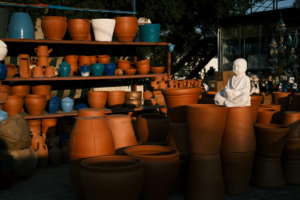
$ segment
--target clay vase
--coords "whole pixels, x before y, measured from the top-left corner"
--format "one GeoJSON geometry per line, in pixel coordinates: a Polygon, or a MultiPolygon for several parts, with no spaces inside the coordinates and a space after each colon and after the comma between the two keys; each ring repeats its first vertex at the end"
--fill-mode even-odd
{"type": "Polygon", "coordinates": [[[180,154],[180,159],[182,159],[189,158],[191,154],[190,149],[187,132],[187,124],[185,123],[170,123],[169,133],[167,141],[167,146],[174,148],[178,150],[180,154]]]}
{"type": "Polygon", "coordinates": [[[289,110],[290,93],[288,92],[273,92],[272,95],[272,103],[276,104],[281,105],[281,114],[284,114],[284,112],[289,110]]]}
{"type": "Polygon", "coordinates": [[[91,108],[81,108],[83,109],[79,109],[77,115],[77,117],[101,117],[105,116],[105,113],[103,109],[91,108]]]}
{"type": "Polygon", "coordinates": [[[222,140],[223,133],[224,131],[227,113],[227,107],[214,105],[210,104],[189,104],[191,105],[186,105],[185,109],[185,113],[187,124],[188,136],[190,148],[192,154],[203,155],[209,155],[218,154],[220,151],[222,140]]]}
{"type": "Polygon", "coordinates": [[[8,113],[8,116],[13,116],[15,114],[19,114],[21,111],[23,107],[24,101],[22,97],[18,95],[9,95],[6,101],[3,105],[3,110],[8,113]]]}
{"type": "Polygon", "coordinates": [[[289,126],[290,129],[288,135],[289,138],[300,138],[300,112],[294,111],[286,111],[282,117],[280,125],[281,124],[287,126],[289,126]]]}
{"type": "Polygon", "coordinates": [[[289,136],[286,140],[283,151],[283,155],[285,159],[294,160],[300,160],[300,138],[289,138],[289,136]]]}
{"type": "Polygon", "coordinates": [[[37,153],[38,157],[38,161],[37,166],[40,167],[47,167],[48,163],[48,149],[46,144],[44,143],[40,144],[42,143],[37,143],[37,150],[35,152],[37,153]]]}
{"type": "Polygon", "coordinates": [[[43,16],[42,18],[41,27],[44,34],[47,39],[60,40],[62,40],[66,32],[67,28],[67,19],[66,17],[52,16],[43,16]]]}
{"type": "Polygon", "coordinates": [[[98,63],[106,64],[110,63],[110,56],[108,55],[98,55],[97,57],[98,63]]]}
{"type": "Polygon", "coordinates": [[[125,154],[134,157],[139,158],[143,161],[144,175],[144,182],[140,196],[138,200],[162,200],[167,199],[168,195],[171,190],[173,182],[177,179],[178,174],[180,165],[179,160],[179,152],[173,148],[161,146],[147,145],[140,145],[136,146],[129,147],[124,150],[125,154]]]}
{"type": "Polygon", "coordinates": [[[253,168],[251,179],[251,185],[252,185],[259,188],[266,189],[270,189],[277,190],[285,188],[286,184],[282,170],[280,158],[269,158],[258,156],[256,156],[256,157],[253,168]]]}
{"type": "Polygon", "coordinates": [[[43,114],[44,111],[46,107],[47,101],[46,95],[38,94],[33,94],[31,95],[26,95],[25,98],[25,106],[27,110],[30,115],[39,115],[43,114]]]}
{"type": "Polygon", "coordinates": [[[227,110],[227,115],[226,119],[225,128],[222,140],[221,151],[230,152],[248,152],[256,150],[256,144],[254,131],[253,127],[252,112],[250,105],[246,107],[229,107],[227,110]]]}
{"type": "Polygon", "coordinates": [[[71,36],[73,40],[86,40],[90,33],[90,23],[91,23],[89,19],[71,19],[69,20],[68,21],[68,28],[70,35],[71,36]]]}
{"type": "Polygon", "coordinates": [[[199,104],[215,104],[214,99],[216,92],[204,92],[206,93],[202,93],[201,96],[201,97],[198,101],[199,104]]]}
{"type": "Polygon", "coordinates": [[[253,163],[255,151],[241,153],[221,152],[221,156],[222,168],[224,180],[226,194],[234,196],[243,195],[247,194],[248,192],[249,185],[253,163]]]}
{"type": "Polygon", "coordinates": [[[144,100],[149,99],[153,97],[152,91],[151,93],[149,90],[146,90],[143,94],[143,100],[146,101],[144,100]]]}
{"type": "Polygon", "coordinates": [[[257,119],[258,111],[259,107],[263,100],[263,96],[261,95],[250,95],[251,99],[251,105],[252,117],[253,123],[255,123],[257,119]]]}
{"type": "Polygon", "coordinates": [[[59,166],[61,162],[62,158],[62,152],[60,148],[59,148],[57,143],[55,142],[54,141],[53,146],[49,151],[49,164],[52,166],[59,166]]]}
{"type": "Polygon", "coordinates": [[[200,88],[168,88],[166,89],[162,89],[162,93],[165,99],[166,104],[170,118],[171,122],[178,123],[182,123],[186,122],[185,109],[185,105],[190,104],[197,104],[199,95],[201,92],[200,88]]]}
{"type": "Polygon", "coordinates": [[[254,124],[254,127],[256,139],[257,151],[256,151],[258,155],[266,157],[280,157],[282,154],[283,149],[287,136],[288,130],[289,132],[289,127],[281,125],[273,124],[254,124]]]}
{"type": "Polygon", "coordinates": [[[63,160],[64,164],[70,164],[69,153],[69,140],[67,140],[64,145],[62,149],[61,149],[63,157],[63,160]]]}
{"type": "Polygon", "coordinates": [[[23,85],[19,84],[21,85],[13,85],[11,88],[11,94],[14,95],[20,95],[24,97],[24,96],[29,94],[30,89],[30,85],[23,85]]]}
{"type": "Polygon", "coordinates": [[[257,117],[256,123],[261,123],[270,124],[272,122],[276,121],[275,116],[277,119],[276,113],[277,115],[277,111],[271,108],[272,109],[259,109],[257,117]]]}
{"type": "Polygon", "coordinates": [[[32,133],[31,144],[32,149],[35,151],[38,149],[38,143],[42,144],[41,145],[45,144],[45,141],[43,137],[35,133],[32,133]]]}
{"type": "Polygon", "coordinates": [[[188,179],[185,196],[185,198],[189,200],[208,199],[215,199],[213,200],[221,199],[225,200],[226,199],[225,195],[224,182],[222,174],[222,169],[221,164],[220,153],[215,155],[192,155],[190,161],[188,179]]]}
{"type": "Polygon", "coordinates": [[[291,160],[283,159],[282,163],[283,173],[287,184],[294,185],[300,185],[300,170],[299,172],[300,166],[300,160],[291,160]]]}
{"type": "Polygon", "coordinates": [[[90,91],[89,93],[88,91],[87,97],[88,103],[91,108],[98,108],[102,109],[106,107],[105,106],[107,100],[108,92],[106,91],[90,91]]]}
{"type": "Polygon", "coordinates": [[[292,99],[290,107],[290,111],[300,111],[300,102],[299,104],[300,100],[300,93],[294,93],[292,97],[292,99]]]}
{"type": "Polygon", "coordinates": [[[33,94],[42,94],[47,96],[47,102],[51,97],[51,87],[53,86],[49,85],[38,85],[36,84],[32,86],[31,89],[33,94]]]}
{"type": "Polygon", "coordinates": [[[136,35],[138,28],[138,22],[136,17],[114,17],[113,19],[117,20],[116,21],[114,32],[114,34],[118,41],[128,42],[132,42],[134,39],[136,35]]]}
{"type": "Polygon", "coordinates": [[[115,114],[113,115],[109,115],[105,116],[105,118],[114,138],[114,142],[115,146],[116,154],[122,154],[123,152],[122,148],[130,146],[138,145],[137,140],[136,140],[133,128],[131,121],[131,117],[127,115],[119,114],[115,114]]]}
{"type": "Polygon", "coordinates": [[[81,66],[85,65],[90,66],[91,64],[91,58],[88,56],[79,56],[79,61],[78,59],[79,63],[79,66],[81,66]]]}
{"type": "Polygon", "coordinates": [[[41,119],[35,119],[31,120],[26,120],[28,124],[29,127],[39,127],[40,129],[41,125],[41,119]]]}
{"type": "Polygon", "coordinates": [[[113,109],[117,109],[122,108],[123,105],[125,101],[125,91],[108,91],[107,100],[107,101],[109,108],[113,109]]]}
{"type": "Polygon", "coordinates": [[[81,173],[81,182],[85,193],[86,199],[90,200],[93,199],[97,199],[101,196],[101,199],[114,200],[138,200],[143,185],[144,177],[144,171],[141,159],[128,156],[104,156],[102,157],[97,157],[85,159],[81,164],[82,168],[81,173]],[[91,180],[95,180],[92,183],[91,180]]]}
{"type": "Polygon", "coordinates": [[[73,76],[75,72],[76,73],[78,70],[78,57],[80,56],[74,55],[67,55],[64,57],[64,61],[68,63],[68,65],[69,63],[71,68],[70,75],[71,76],[73,76]]]}
{"type": "Polygon", "coordinates": [[[29,66],[30,58],[28,54],[19,54],[18,58],[19,68],[19,76],[22,77],[31,77],[31,74],[29,66]]]}
{"type": "Polygon", "coordinates": [[[139,141],[142,141],[147,144],[147,142],[157,142],[166,141],[169,129],[168,120],[164,115],[156,114],[143,114],[139,116],[137,120],[137,130],[139,141]]]}

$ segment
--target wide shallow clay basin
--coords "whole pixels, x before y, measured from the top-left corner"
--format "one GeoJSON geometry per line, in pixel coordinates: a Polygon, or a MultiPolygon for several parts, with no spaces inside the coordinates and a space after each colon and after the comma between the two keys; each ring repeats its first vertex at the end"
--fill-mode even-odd
{"type": "Polygon", "coordinates": [[[159,74],[164,72],[163,71],[165,70],[165,67],[150,67],[151,73],[155,74],[159,74]]]}

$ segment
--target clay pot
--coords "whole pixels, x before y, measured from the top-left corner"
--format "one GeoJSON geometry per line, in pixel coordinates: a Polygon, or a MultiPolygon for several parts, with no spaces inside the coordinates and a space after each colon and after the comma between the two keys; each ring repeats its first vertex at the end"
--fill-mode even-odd
{"type": "Polygon", "coordinates": [[[250,95],[251,99],[251,103],[252,119],[254,124],[257,120],[258,111],[259,107],[263,100],[263,96],[261,95],[250,95]]]}
{"type": "Polygon", "coordinates": [[[29,127],[31,134],[32,135],[39,135],[40,137],[41,133],[41,127],[29,127]]]}
{"type": "Polygon", "coordinates": [[[163,71],[165,70],[165,67],[150,67],[151,73],[155,74],[159,74],[164,72],[163,71]]]}
{"type": "Polygon", "coordinates": [[[221,152],[221,158],[223,175],[224,179],[225,187],[226,194],[234,196],[243,195],[247,194],[248,192],[249,185],[251,174],[253,163],[255,151],[251,151],[249,152],[241,153],[221,152]]]}
{"type": "Polygon", "coordinates": [[[300,138],[289,138],[289,136],[286,140],[283,151],[283,155],[286,159],[293,160],[300,160],[300,138]]]}
{"type": "Polygon", "coordinates": [[[90,66],[91,64],[91,58],[88,56],[79,56],[79,66],[81,66],[85,65],[90,66]]]}
{"type": "Polygon", "coordinates": [[[57,123],[57,118],[46,118],[42,119],[42,127],[44,128],[48,127],[46,128],[51,127],[56,127],[57,123]]]}
{"type": "Polygon", "coordinates": [[[299,172],[300,166],[300,160],[291,160],[283,159],[282,163],[283,173],[287,184],[294,185],[300,185],[300,170],[299,172]]]}
{"type": "Polygon", "coordinates": [[[186,105],[185,110],[187,124],[188,136],[191,152],[192,154],[205,155],[209,155],[218,154],[220,151],[222,140],[223,133],[224,131],[227,113],[227,107],[214,105],[210,104],[189,104],[191,105],[186,105]]]}
{"type": "Polygon", "coordinates": [[[51,97],[51,87],[53,86],[49,85],[33,85],[31,88],[33,94],[43,94],[47,96],[47,102],[51,97]]]}
{"type": "Polygon", "coordinates": [[[32,95],[26,95],[25,98],[25,106],[27,110],[30,115],[39,115],[43,114],[44,111],[46,107],[47,102],[46,95],[38,94],[34,94],[32,95]]]}
{"type": "Polygon", "coordinates": [[[108,105],[111,109],[117,109],[122,108],[123,105],[125,100],[125,91],[108,91],[107,99],[108,105]]]}
{"type": "Polygon", "coordinates": [[[30,89],[30,85],[13,85],[11,88],[11,94],[14,95],[19,95],[24,96],[29,94],[30,89]]]}
{"type": "Polygon", "coordinates": [[[109,127],[104,117],[78,117],[75,124],[69,140],[70,142],[69,154],[70,156],[70,163],[78,164],[82,161],[80,160],[90,157],[108,155],[115,155],[115,150],[113,136],[109,127]]]}
{"type": "Polygon", "coordinates": [[[260,123],[271,124],[269,123],[274,122],[278,119],[274,119],[279,117],[276,116],[277,112],[277,111],[271,108],[272,109],[259,109],[257,117],[256,123],[260,123]]]}
{"type": "Polygon", "coordinates": [[[197,104],[198,100],[198,97],[201,91],[200,88],[169,88],[165,89],[162,89],[162,93],[165,99],[166,104],[170,118],[171,122],[177,123],[181,123],[186,122],[185,109],[185,105],[190,104],[197,104]]]}
{"type": "Polygon", "coordinates": [[[130,108],[134,108],[132,109],[137,108],[138,108],[142,106],[142,100],[140,99],[141,100],[134,99],[136,100],[125,100],[124,105],[124,107],[130,108]]]}
{"type": "Polygon", "coordinates": [[[11,86],[9,85],[2,84],[0,88],[1,88],[1,91],[7,91],[8,95],[11,95],[11,86]]]}
{"type": "Polygon", "coordinates": [[[88,19],[69,19],[68,22],[68,28],[70,35],[71,36],[73,40],[86,40],[90,33],[90,20],[88,19]]]}
{"type": "Polygon", "coordinates": [[[300,100],[300,93],[294,93],[292,97],[292,99],[290,107],[290,111],[300,111],[300,102],[299,104],[300,100]]]}
{"type": "Polygon", "coordinates": [[[103,109],[91,108],[82,108],[84,109],[79,109],[78,112],[77,117],[101,117],[105,116],[105,114],[103,109]]]}
{"type": "Polygon", "coordinates": [[[10,63],[6,63],[5,65],[7,69],[7,73],[6,77],[9,78],[14,77],[18,71],[18,69],[14,64],[10,63]]]}
{"type": "Polygon", "coordinates": [[[138,22],[136,17],[115,17],[116,22],[114,32],[114,34],[118,41],[131,42],[133,41],[136,35],[138,28],[138,22]]]}
{"type": "Polygon", "coordinates": [[[49,66],[51,61],[52,61],[52,58],[48,59],[48,56],[40,56],[36,58],[35,57],[35,61],[36,61],[38,66],[45,66],[45,67],[49,66]]]}
{"type": "Polygon", "coordinates": [[[142,200],[160,200],[167,199],[168,195],[171,190],[173,182],[177,179],[180,164],[179,161],[179,152],[173,148],[160,146],[144,145],[140,145],[136,146],[129,147],[124,150],[126,155],[128,155],[139,158],[143,161],[144,173],[144,182],[141,193],[139,199],[142,200]]]}
{"type": "Polygon", "coordinates": [[[133,91],[131,92],[125,92],[125,100],[135,100],[136,99],[141,100],[142,94],[142,92],[140,91],[133,91]]]}
{"type": "Polygon", "coordinates": [[[88,91],[87,97],[88,103],[91,108],[101,108],[101,109],[105,108],[105,105],[107,100],[108,92],[106,91],[90,91],[89,93],[88,91]]]}
{"type": "Polygon", "coordinates": [[[69,63],[71,68],[70,75],[70,76],[74,75],[74,72],[75,74],[78,70],[78,57],[80,56],[74,55],[67,55],[64,57],[64,61],[68,63],[68,65],[69,63]]]}
{"type": "Polygon", "coordinates": [[[124,75],[134,75],[136,73],[137,69],[127,69],[125,70],[122,71],[126,74],[124,75]]]}
{"type": "Polygon", "coordinates": [[[283,149],[289,128],[286,126],[274,124],[254,124],[255,135],[256,137],[257,151],[256,151],[260,156],[271,157],[280,157],[283,149]]]}
{"type": "Polygon", "coordinates": [[[52,166],[59,166],[61,162],[62,158],[62,152],[60,148],[58,148],[58,144],[54,142],[53,145],[53,146],[49,151],[49,164],[52,166]]]}
{"type": "Polygon", "coordinates": [[[64,164],[70,164],[69,153],[69,140],[67,140],[64,145],[62,149],[61,148],[63,159],[64,164]]]}
{"type": "Polygon", "coordinates": [[[55,75],[56,70],[57,72],[57,68],[52,66],[46,66],[45,69],[45,76],[48,77],[54,77],[55,75]]]}
{"type": "Polygon", "coordinates": [[[150,63],[150,59],[144,59],[146,60],[137,61],[136,64],[137,65],[149,65],[150,63]]]}
{"type": "Polygon", "coordinates": [[[97,57],[98,63],[106,64],[110,63],[110,56],[108,55],[98,55],[97,57]]]}
{"type": "Polygon", "coordinates": [[[284,114],[284,112],[289,110],[290,93],[288,92],[273,92],[272,95],[272,103],[276,104],[281,105],[281,114],[284,114]]]}
{"type": "Polygon", "coordinates": [[[44,143],[40,144],[42,143],[37,143],[37,148],[36,152],[38,156],[38,161],[37,166],[40,167],[47,167],[48,163],[48,155],[49,157],[47,145],[44,143]]]}
{"type": "Polygon", "coordinates": [[[180,154],[180,159],[182,159],[189,158],[191,154],[190,149],[187,132],[187,124],[185,123],[170,123],[169,133],[167,141],[167,146],[174,148],[178,150],[180,154]]]}
{"type": "Polygon", "coordinates": [[[259,188],[266,189],[270,189],[277,190],[285,188],[286,184],[282,170],[281,165],[280,158],[267,158],[259,156],[256,156],[255,162],[254,162],[252,174],[251,179],[251,185],[252,185],[259,188]]]}
{"type": "Polygon", "coordinates": [[[163,77],[164,76],[156,76],[155,78],[154,76],[154,81],[158,82],[156,81],[162,81],[163,77]]]}
{"type": "Polygon", "coordinates": [[[7,99],[8,95],[8,91],[4,89],[0,86],[0,103],[5,103],[7,99]]]}
{"type": "Polygon", "coordinates": [[[34,136],[31,138],[31,146],[34,151],[36,151],[38,148],[38,143],[42,144],[41,145],[45,144],[45,141],[43,137],[35,133],[31,134],[34,136]]]}
{"type": "Polygon", "coordinates": [[[13,116],[15,114],[19,114],[21,111],[23,107],[24,101],[22,97],[18,95],[9,95],[6,101],[3,105],[3,110],[8,113],[8,116],[13,116]]]}
{"type": "Polygon", "coordinates": [[[143,114],[138,117],[137,124],[137,129],[139,140],[142,141],[147,144],[147,142],[156,142],[165,141],[167,137],[169,129],[168,121],[166,117],[164,115],[154,114],[143,114]]]}
{"type": "Polygon", "coordinates": [[[82,168],[81,173],[81,182],[87,199],[97,199],[101,196],[101,199],[122,200],[138,200],[143,185],[144,177],[144,171],[141,159],[128,156],[105,156],[101,157],[97,157],[85,159],[81,164],[82,168]]]}
{"type": "Polygon", "coordinates": [[[130,69],[130,62],[126,63],[120,62],[122,63],[118,62],[117,63],[117,69],[125,70],[130,69]]]}
{"type": "Polygon", "coordinates": [[[32,77],[44,77],[45,76],[44,72],[45,70],[43,66],[35,66],[37,67],[33,67],[32,72],[32,77]]]}
{"type": "Polygon", "coordinates": [[[226,199],[225,194],[224,183],[222,173],[220,154],[214,155],[191,155],[189,170],[186,195],[186,199],[190,200],[207,199],[226,199]]]}
{"type": "Polygon", "coordinates": [[[43,16],[42,18],[41,27],[44,34],[47,39],[60,40],[62,40],[66,32],[67,28],[67,19],[66,17],[52,16],[43,16]]]}
{"type": "Polygon", "coordinates": [[[144,69],[137,69],[138,74],[148,74],[150,70],[150,68],[144,68],[146,69],[142,68],[144,69]]]}
{"type": "Polygon", "coordinates": [[[286,111],[282,117],[281,122],[280,124],[284,125],[289,126],[290,130],[288,134],[288,137],[291,138],[300,138],[300,112],[294,111],[286,111]]]}
{"type": "Polygon", "coordinates": [[[92,64],[97,63],[97,59],[96,55],[91,55],[93,56],[89,56],[91,60],[91,62],[92,64]]]}
{"type": "Polygon", "coordinates": [[[28,124],[29,127],[41,127],[41,119],[36,119],[32,120],[26,120],[28,124]]]}
{"type": "Polygon", "coordinates": [[[153,97],[152,91],[151,93],[149,90],[146,90],[143,94],[143,100],[146,101],[144,100],[149,99],[153,97]]]}
{"type": "Polygon", "coordinates": [[[52,49],[48,50],[48,46],[37,46],[39,47],[34,49],[37,54],[37,56],[49,56],[49,54],[54,50],[52,49]]]}

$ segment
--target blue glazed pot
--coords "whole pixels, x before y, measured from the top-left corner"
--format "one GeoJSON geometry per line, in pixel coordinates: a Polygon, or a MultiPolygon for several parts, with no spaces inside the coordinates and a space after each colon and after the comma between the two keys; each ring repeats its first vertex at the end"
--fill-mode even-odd
{"type": "Polygon", "coordinates": [[[5,8],[0,8],[0,38],[6,38],[7,36],[8,21],[9,19],[9,10],[5,8]]]}
{"type": "Polygon", "coordinates": [[[102,76],[102,75],[104,71],[104,65],[100,63],[94,63],[90,66],[92,66],[92,69],[91,69],[94,76],[102,76]]]}
{"type": "Polygon", "coordinates": [[[77,112],[78,110],[84,108],[88,108],[88,106],[82,103],[77,104],[74,108],[77,112]]]}
{"type": "Polygon", "coordinates": [[[69,77],[70,75],[71,69],[70,64],[69,64],[66,62],[62,62],[59,66],[59,72],[61,77],[69,77]]]}
{"type": "Polygon", "coordinates": [[[6,78],[8,70],[7,72],[7,70],[6,66],[0,63],[0,79],[2,80],[6,78]]]}
{"type": "Polygon", "coordinates": [[[65,112],[71,112],[73,108],[74,104],[74,100],[68,97],[67,97],[63,99],[62,100],[62,105],[61,103],[62,107],[62,110],[65,112]]]}
{"type": "Polygon", "coordinates": [[[91,67],[90,66],[82,65],[84,66],[80,66],[80,71],[81,75],[85,77],[89,76],[89,75],[91,71],[91,67]]]}
{"type": "Polygon", "coordinates": [[[111,63],[107,64],[104,64],[104,68],[105,74],[106,76],[110,76],[114,75],[116,68],[116,67],[115,63],[111,63]]]}
{"type": "Polygon", "coordinates": [[[8,117],[8,113],[2,110],[0,110],[0,122],[4,120],[8,117]]]}
{"type": "Polygon", "coordinates": [[[144,24],[146,25],[141,25],[139,26],[140,34],[142,41],[143,42],[159,42],[160,30],[160,24],[144,24]]]}
{"type": "Polygon", "coordinates": [[[50,97],[49,104],[49,112],[50,114],[54,114],[58,111],[60,110],[61,102],[60,103],[60,98],[59,98],[55,96],[51,98],[50,97]]]}
{"type": "Polygon", "coordinates": [[[8,36],[8,38],[12,38],[31,39],[35,39],[34,28],[33,23],[29,14],[27,13],[15,12],[17,13],[13,13],[11,18],[10,21],[8,31],[9,31],[8,36]]]}

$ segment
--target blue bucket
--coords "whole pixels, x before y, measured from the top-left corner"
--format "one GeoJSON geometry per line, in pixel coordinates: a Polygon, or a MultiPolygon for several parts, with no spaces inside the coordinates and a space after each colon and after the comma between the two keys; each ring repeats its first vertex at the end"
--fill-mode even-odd
{"type": "Polygon", "coordinates": [[[160,30],[161,25],[159,24],[147,24],[143,25],[140,25],[139,27],[140,35],[143,43],[144,42],[159,42],[160,30]]]}

